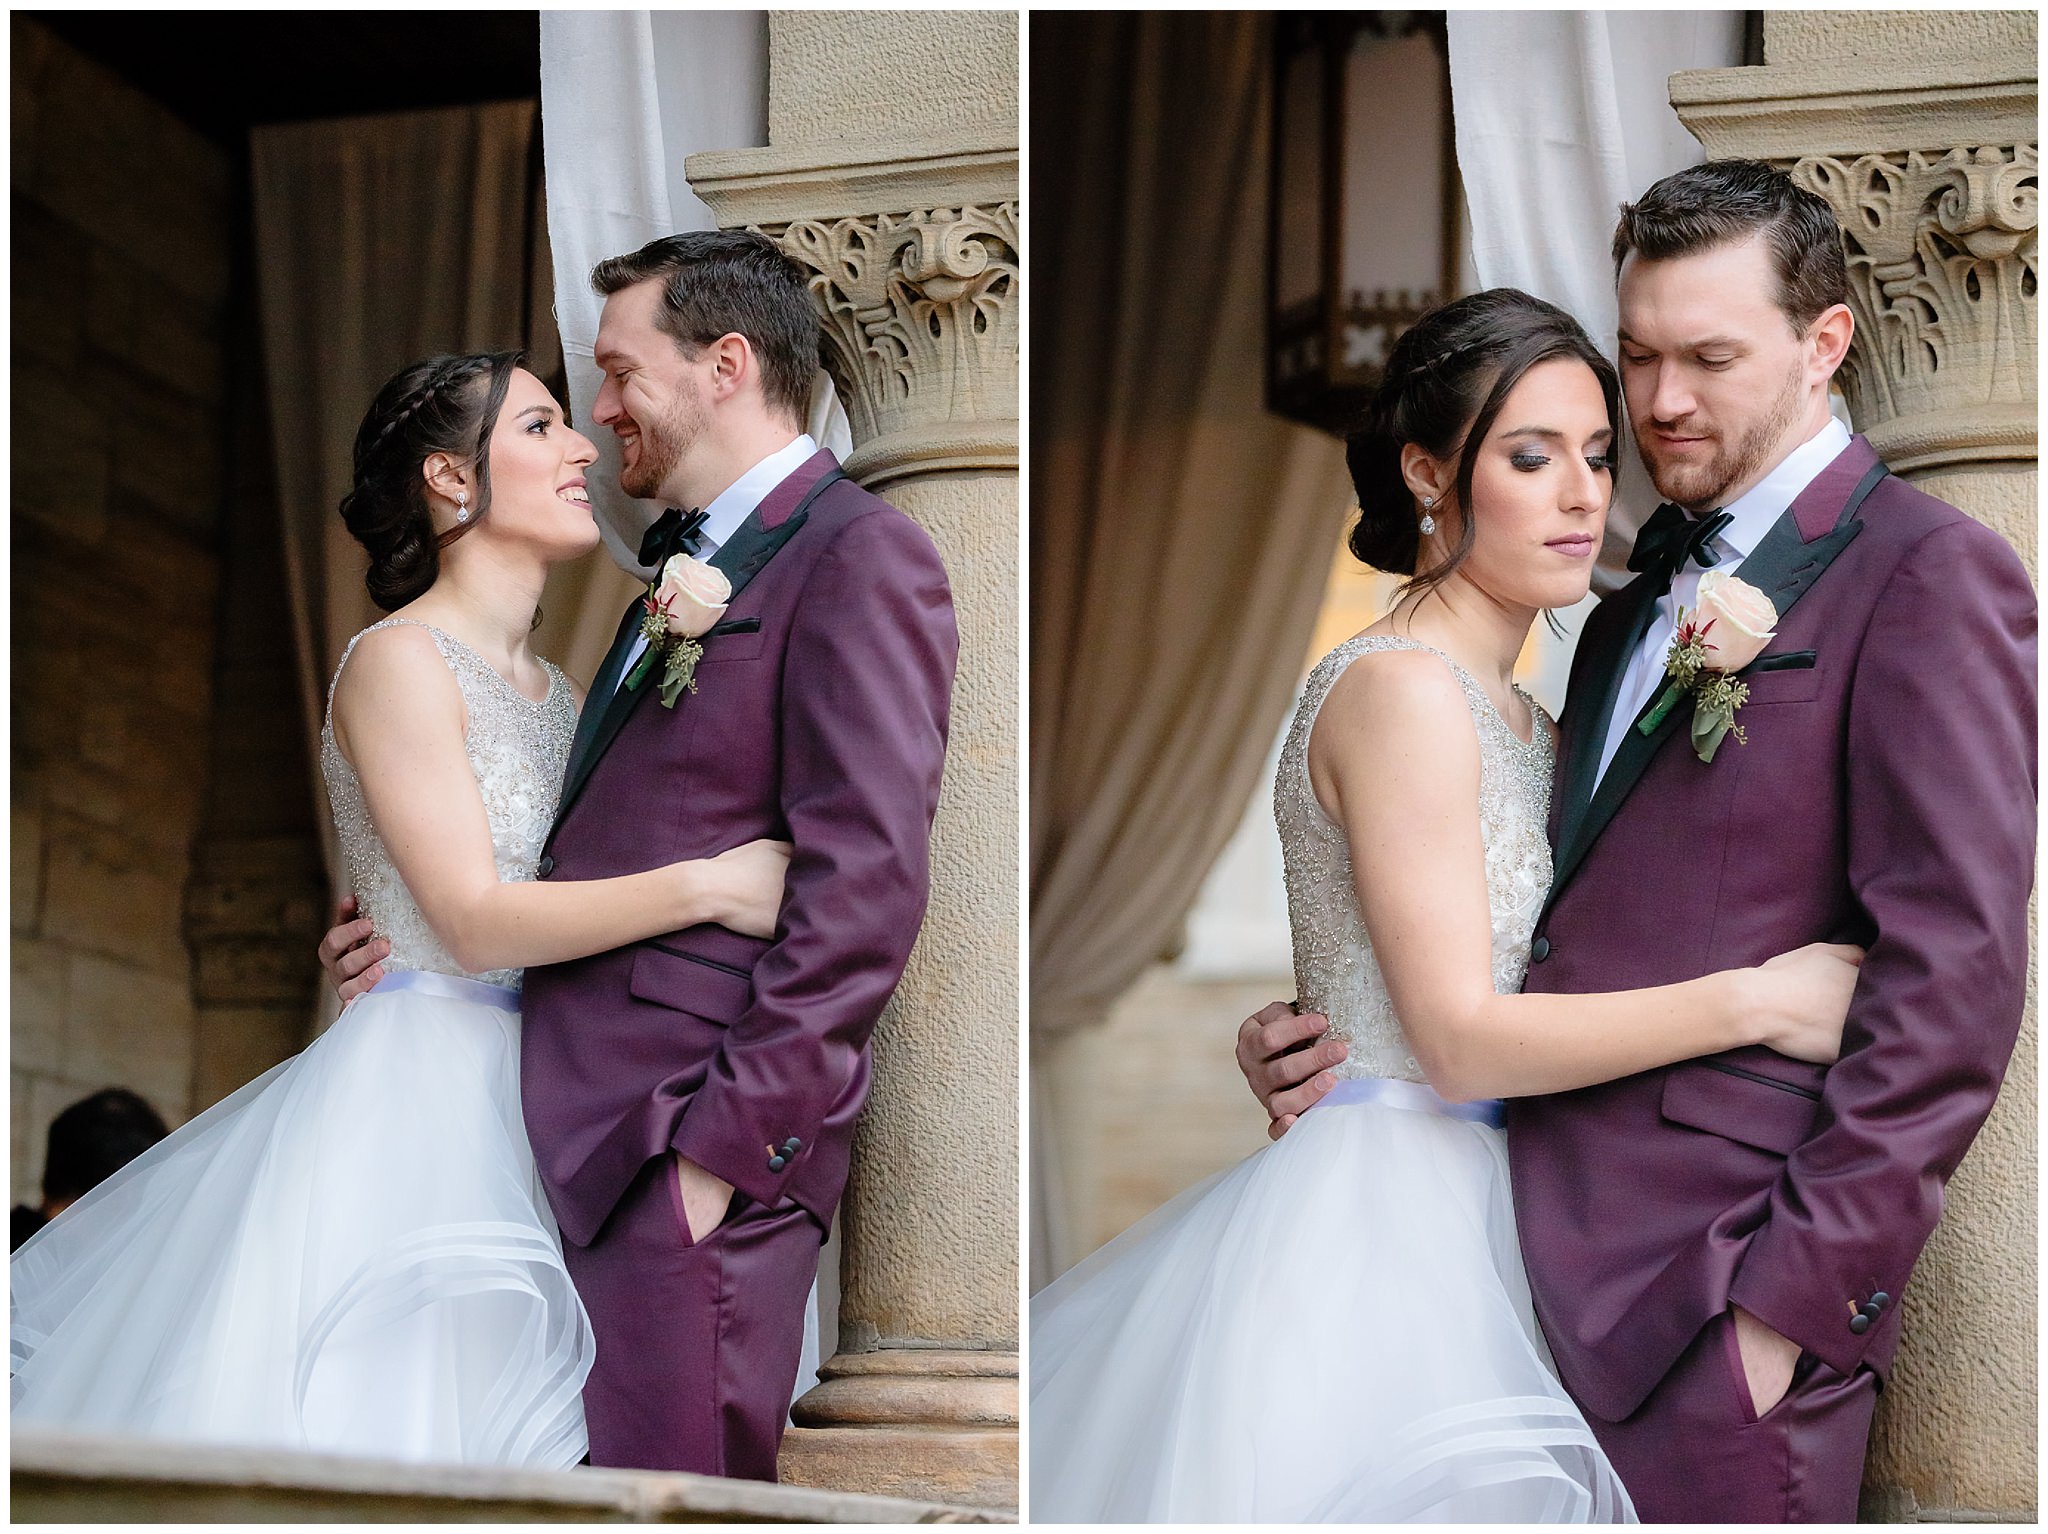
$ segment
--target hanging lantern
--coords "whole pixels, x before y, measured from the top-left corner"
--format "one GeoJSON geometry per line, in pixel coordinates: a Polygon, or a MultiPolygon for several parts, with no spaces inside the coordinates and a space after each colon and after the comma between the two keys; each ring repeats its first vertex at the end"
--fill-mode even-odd
{"type": "Polygon", "coordinates": [[[1342,436],[1354,428],[1371,402],[1393,343],[1418,316],[1455,294],[1459,282],[1461,196],[1454,150],[1446,26],[1443,12],[1290,13],[1275,16],[1267,408],[1342,436]]]}

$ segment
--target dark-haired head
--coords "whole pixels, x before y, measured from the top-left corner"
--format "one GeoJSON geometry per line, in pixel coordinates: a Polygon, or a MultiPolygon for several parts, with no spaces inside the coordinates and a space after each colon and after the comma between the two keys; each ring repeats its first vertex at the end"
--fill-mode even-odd
{"type": "Polygon", "coordinates": [[[124,1088],[106,1088],[66,1108],[49,1126],[43,1183],[44,1207],[50,1214],[76,1200],[169,1134],[164,1121],[145,1099],[124,1088]]]}
{"type": "Polygon", "coordinates": [[[812,382],[819,360],[820,324],[803,271],[767,237],[743,230],[693,231],[655,240],[633,252],[601,261],[590,275],[594,290],[605,298],[654,279],[660,282],[659,302],[654,311],[654,324],[690,358],[730,333],[745,337],[758,364],[762,396],[770,411],[797,428],[806,418],[812,382]]]}
{"type": "Polygon", "coordinates": [[[1496,288],[1455,300],[1423,316],[1395,344],[1366,424],[1349,441],[1347,459],[1362,515],[1349,540],[1353,555],[1375,568],[1408,577],[1401,594],[1437,588],[1470,558],[1477,538],[1473,485],[1479,453],[1511,392],[1533,368],[1558,359],[1581,362],[1597,382],[1610,434],[1619,430],[1619,384],[1613,367],[1569,313],[1516,289],[1496,288]],[[1426,513],[1403,465],[1404,448],[1412,447],[1450,469],[1449,483],[1426,513]],[[1435,521],[1438,531],[1426,540],[1420,529],[1425,513],[1435,521]]]}
{"type": "Polygon", "coordinates": [[[353,453],[354,484],[340,505],[345,524],[369,554],[368,589],[373,600],[385,611],[397,610],[424,594],[438,576],[440,551],[479,524],[490,506],[489,443],[515,371],[524,361],[523,352],[436,356],[403,367],[379,390],[357,433],[353,453]],[[437,455],[474,468],[476,489],[444,492],[428,481],[427,461],[437,455]],[[446,502],[438,531],[434,500],[446,502]]]}
{"type": "Polygon", "coordinates": [[[1830,381],[1846,359],[1854,337],[1841,232],[1827,204],[1777,169],[1757,161],[1718,159],[1666,176],[1623,210],[1614,235],[1620,366],[1637,446],[1655,487],[1667,500],[1702,511],[1738,500],[1795,449],[1826,429],[1830,381]]]}
{"type": "Polygon", "coordinates": [[[1726,159],[1703,162],[1660,179],[1635,204],[1623,204],[1611,245],[1617,280],[1631,253],[1647,260],[1669,260],[1760,237],[1769,253],[1776,289],[1774,300],[1795,333],[1802,333],[1826,310],[1847,300],[1847,275],[1840,227],[1824,199],[1796,185],[1786,173],[1758,160],[1726,159]]]}

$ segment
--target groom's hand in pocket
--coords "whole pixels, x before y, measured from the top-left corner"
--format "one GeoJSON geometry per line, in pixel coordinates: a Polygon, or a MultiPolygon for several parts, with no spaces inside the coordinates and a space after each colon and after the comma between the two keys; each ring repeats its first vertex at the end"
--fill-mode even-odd
{"type": "Polygon", "coordinates": [[[1269,1114],[1269,1139],[1278,1140],[1301,1114],[1323,1097],[1336,1083],[1329,1071],[1348,1057],[1348,1046],[1341,1040],[1323,1038],[1329,1027],[1327,1019],[1319,1014],[1297,1014],[1289,1003],[1272,1002],[1239,1026],[1235,1056],[1247,1083],[1269,1114]]]}
{"type": "Polygon", "coordinates": [[[1789,1388],[1801,1351],[1800,1345],[1778,1333],[1740,1306],[1731,1306],[1738,1349],[1754,1416],[1761,1418],[1781,1401],[1789,1388]]]}
{"type": "Polygon", "coordinates": [[[734,1187],[678,1153],[672,1153],[686,1220],[693,1245],[707,1238],[725,1219],[734,1193],[734,1187]]]}
{"type": "Polygon", "coordinates": [[[359,904],[352,893],[341,901],[336,912],[337,925],[327,932],[318,946],[319,961],[344,1005],[375,986],[386,975],[379,962],[390,954],[389,942],[375,936],[370,919],[358,917],[359,904]]]}

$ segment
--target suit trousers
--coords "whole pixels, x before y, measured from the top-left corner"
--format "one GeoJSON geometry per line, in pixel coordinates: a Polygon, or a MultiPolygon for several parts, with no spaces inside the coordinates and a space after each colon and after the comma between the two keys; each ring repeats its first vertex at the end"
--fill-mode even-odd
{"type": "Polygon", "coordinates": [[[592,1320],[597,1356],[583,1394],[592,1466],[682,1471],[772,1481],[801,1355],[806,1308],[825,1236],[810,1212],[789,1201],[767,1208],[736,1192],[725,1221],[699,1241],[691,1241],[672,1157],[651,1158],[588,1247],[564,1243],[567,1268],[592,1320]]]}
{"type": "Polygon", "coordinates": [[[1725,1310],[1710,1321],[1637,1411],[1618,1424],[1587,1417],[1645,1522],[1774,1523],[1851,1523],[1856,1521],[1861,1478],[1877,1391],[1876,1375],[1864,1366],[1845,1379],[1813,1356],[1802,1354],[1786,1395],[1761,1417],[1755,1413],[1740,1359],[1732,1313],[1725,1310]]]}

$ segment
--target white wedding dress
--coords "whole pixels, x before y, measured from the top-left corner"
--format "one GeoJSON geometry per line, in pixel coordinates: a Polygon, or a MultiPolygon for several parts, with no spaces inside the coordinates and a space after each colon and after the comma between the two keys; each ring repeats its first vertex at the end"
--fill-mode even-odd
{"type": "MultiPolygon", "coordinates": [[[[385,978],[306,1049],[213,1106],[77,1202],[23,1246],[11,1261],[13,1423],[404,1459],[547,1467],[573,1466],[587,1452],[580,1392],[595,1353],[590,1324],[571,1285],[524,1130],[519,1099],[518,971],[465,975],[435,939],[372,827],[357,778],[336,748],[329,719],[321,758],[353,888],[377,933],[391,942],[385,978]]],[[[556,804],[576,719],[569,682],[551,665],[548,697],[534,704],[459,641],[429,629],[458,682],[468,713],[467,751],[487,811],[500,879],[530,879],[556,804]]]]}
{"type": "MultiPolygon", "coordinates": [[[[1276,1143],[1166,1204],[1035,1297],[1030,1330],[1031,1515],[1035,1521],[1633,1522],[1628,1495],[1555,1375],[1535,1322],[1517,1242],[1498,1103],[1449,1105],[1429,1089],[1403,1036],[1357,907],[1347,841],[1314,800],[1305,763],[1309,731],[1331,686],[1356,657],[1419,644],[1362,636],[1336,649],[1312,672],[1280,757],[1274,801],[1284,856],[1300,1010],[1324,1013],[1351,1048],[1337,1087],[1276,1143]]],[[[1482,744],[1481,813],[1497,993],[1518,991],[1551,867],[1545,831],[1553,746],[1540,720],[1534,745],[1518,740],[1472,677],[1457,668],[1482,744]]]]}

